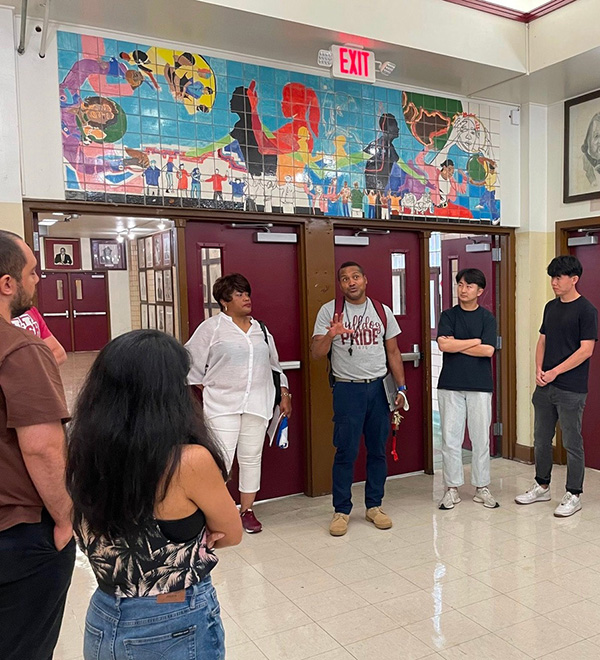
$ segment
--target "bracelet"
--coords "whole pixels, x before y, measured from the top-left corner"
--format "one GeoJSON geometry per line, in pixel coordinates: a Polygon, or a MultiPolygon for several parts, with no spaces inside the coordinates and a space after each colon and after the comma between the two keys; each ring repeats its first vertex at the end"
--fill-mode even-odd
{"type": "Polygon", "coordinates": [[[405,385],[401,385],[397,387],[397,391],[398,393],[407,391],[407,386],[405,385]]]}
{"type": "Polygon", "coordinates": [[[292,398],[292,394],[289,392],[282,392],[281,395],[283,397],[289,397],[290,399],[292,398]]]}

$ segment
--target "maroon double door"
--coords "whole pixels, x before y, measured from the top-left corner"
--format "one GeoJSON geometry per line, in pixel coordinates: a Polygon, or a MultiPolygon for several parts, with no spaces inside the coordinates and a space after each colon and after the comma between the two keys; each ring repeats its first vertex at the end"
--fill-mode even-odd
{"type": "MultiPolygon", "coordinates": [[[[300,329],[302,324],[299,286],[298,247],[297,243],[255,242],[256,228],[201,222],[188,222],[186,228],[186,250],[190,333],[211,313],[211,290],[213,281],[219,273],[240,272],[251,282],[254,317],[265,322],[275,339],[281,362],[288,377],[293,397],[293,413],[289,428],[289,448],[285,450],[264,446],[261,489],[258,498],[263,499],[303,492],[305,479],[305,433],[303,416],[301,346],[300,329]]],[[[390,475],[419,471],[425,469],[424,430],[428,422],[423,413],[423,369],[420,353],[422,345],[422,300],[420,284],[420,240],[418,234],[409,232],[393,232],[388,235],[372,236],[370,246],[362,247],[336,245],[335,259],[337,267],[346,260],[358,261],[364,267],[368,277],[368,295],[392,307],[394,294],[403,296],[402,309],[396,316],[402,330],[397,342],[408,361],[404,363],[409,391],[410,409],[401,425],[398,435],[398,463],[389,456],[388,465],[390,475]],[[403,268],[394,268],[393,254],[397,266],[403,264],[403,268]]],[[[365,461],[363,453],[357,462],[355,481],[363,481],[365,461]]],[[[295,235],[296,228],[278,226],[274,232],[295,235]]],[[[353,235],[356,230],[336,229],[336,235],[353,235]]],[[[234,495],[237,478],[235,473],[231,482],[234,495]]],[[[330,401],[321,404],[330,407],[330,401]]]]}
{"type": "MultiPolygon", "coordinates": [[[[478,303],[496,316],[496,288],[495,265],[492,259],[492,241],[490,236],[479,236],[475,242],[479,245],[487,245],[491,249],[474,252],[467,252],[467,246],[475,244],[474,238],[453,238],[441,240],[441,270],[442,306],[444,310],[453,306],[453,292],[456,286],[454,273],[466,268],[476,268],[482,271],[486,279],[486,287],[479,299],[478,303]]],[[[494,456],[500,453],[501,437],[494,435],[494,424],[490,430],[490,454],[494,456]]],[[[495,422],[498,418],[498,408],[499,392],[497,386],[492,399],[492,421],[495,422]]],[[[497,359],[495,354],[492,360],[494,383],[497,383],[497,359]]],[[[471,450],[472,448],[467,429],[465,429],[465,437],[463,448],[471,450]]]]}
{"type": "Polygon", "coordinates": [[[38,287],[39,309],[50,330],[67,352],[100,350],[109,340],[110,336],[109,326],[107,273],[99,272],[70,272],[42,271],[38,287]]]}
{"type": "MultiPolygon", "coordinates": [[[[402,413],[404,418],[396,435],[398,462],[391,455],[392,437],[388,441],[388,476],[425,470],[425,449],[426,427],[430,422],[424,414],[423,397],[424,368],[421,353],[423,346],[423,332],[422,325],[423,303],[421,292],[421,265],[420,236],[416,232],[391,231],[387,233],[367,234],[370,244],[362,246],[336,244],[335,251],[336,271],[344,262],[353,261],[361,265],[367,278],[367,295],[389,306],[392,310],[401,330],[397,340],[403,359],[410,410],[402,413]]],[[[366,455],[363,442],[355,470],[354,481],[363,481],[366,477],[365,467],[366,455]]],[[[335,233],[343,242],[345,237],[352,237],[357,229],[337,228],[335,233]]]]}
{"type": "MultiPolygon", "coordinates": [[[[288,429],[289,449],[265,446],[263,454],[261,487],[258,497],[264,499],[304,492],[304,434],[301,365],[300,309],[298,265],[298,247],[296,243],[255,243],[256,228],[201,222],[188,222],[186,228],[186,251],[190,334],[204,320],[208,309],[217,307],[212,298],[212,285],[218,275],[239,272],[247,278],[252,288],[252,315],[264,322],[275,339],[280,360],[289,381],[289,388],[293,395],[293,413],[288,429]]],[[[232,492],[237,496],[237,468],[234,464],[233,477],[230,482],[232,492]]],[[[296,235],[295,227],[278,227],[276,232],[296,235]]]]}

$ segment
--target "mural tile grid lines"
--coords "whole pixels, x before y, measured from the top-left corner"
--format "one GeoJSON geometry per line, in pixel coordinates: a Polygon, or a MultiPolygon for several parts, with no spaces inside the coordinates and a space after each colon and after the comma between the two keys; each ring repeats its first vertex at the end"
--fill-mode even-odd
{"type": "Polygon", "coordinates": [[[384,219],[409,215],[432,220],[499,224],[500,218],[500,111],[493,106],[280,70],[171,49],[59,31],[58,52],[65,191],[66,198],[85,201],[384,219]]]}

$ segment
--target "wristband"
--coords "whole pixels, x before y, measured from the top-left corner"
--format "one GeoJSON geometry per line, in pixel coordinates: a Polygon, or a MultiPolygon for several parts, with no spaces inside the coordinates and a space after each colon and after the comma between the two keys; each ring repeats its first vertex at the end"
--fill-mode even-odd
{"type": "Polygon", "coordinates": [[[404,392],[407,391],[407,387],[406,385],[402,385],[397,387],[397,391],[400,393],[400,392],[404,392]]]}

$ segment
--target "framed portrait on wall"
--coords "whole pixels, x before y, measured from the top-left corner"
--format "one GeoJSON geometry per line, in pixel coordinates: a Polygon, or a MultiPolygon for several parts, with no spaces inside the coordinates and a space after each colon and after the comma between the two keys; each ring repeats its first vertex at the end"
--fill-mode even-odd
{"type": "Polygon", "coordinates": [[[163,245],[163,260],[162,262],[163,266],[171,266],[171,231],[166,231],[168,232],[163,233],[162,237],[163,245]]]}
{"type": "Polygon", "coordinates": [[[112,239],[90,239],[92,258],[92,268],[95,270],[126,270],[127,266],[126,263],[125,246],[124,242],[120,243],[116,240],[112,239]]]}
{"type": "Polygon", "coordinates": [[[155,271],[155,296],[157,302],[164,302],[163,276],[163,271],[155,271]]]}
{"type": "Polygon", "coordinates": [[[149,305],[148,306],[148,328],[151,329],[156,329],[156,306],[152,304],[151,304],[149,305]]]}
{"type": "Polygon", "coordinates": [[[163,271],[163,282],[164,298],[165,302],[173,302],[172,274],[171,268],[163,271]]]}
{"type": "Polygon", "coordinates": [[[145,241],[145,258],[146,268],[153,268],[153,241],[152,236],[149,236],[144,239],[145,241]]]}
{"type": "Polygon", "coordinates": [[[579,97],[565,101],[564,126],[564,181],[563,202],[568,203],[600,198],[600,90],[579,97]]]}
{"type": "Polygon", "coordinates": [[[138,266],[139,269],[143,269],[146,267],[145,260],[145,239],[138,239],[137,244],[138,266]]]}
{"type": "Polygon", "coordinates": [[[174,326],[173,307],[169,306],[165,306],[165,332],[170,335],[174,337],[174,326]]]}
{"type": "Polygon", "coordinates": [[[141,304],[140,308],[141,314],[141,328],[144,329],[148,329],[148,305],[146,304],[141,304]]]}
{"type": "Polygon", "coordinates": [[[141,271],[140,270],[139,275],[140,300],[141,302],[147,302],[147,295],[146,276],[145,272],[141,271]]]}
{"type": "Polygon", "coordinates": [[[58,239],[44,238],[44,244],[45,266],[46,270],[77,270],[81,269],[81,248],[79,239],[68,239],[62,238],[58,239]]]}
{"type": "Polygon", "coordinates": [[[156,303],[155,290],[154,270],[146,270],[143,274],[146,278],[147,298],[149,303],[156,303]]]}
{"type": "Polygon", "coordinates": [[[155,234],[153,237],[154,252],[153,257],[154,267],[159,267],[163,265],[162,260],[162,253],[163,247],[162,242],[162,238],[161,234],[155,234]]]}
{"type": "Polygon", "coordinates": [[[165,333],[165,309],[164,305],[157,305],[157,329],[165,333]]]}

